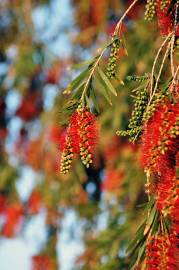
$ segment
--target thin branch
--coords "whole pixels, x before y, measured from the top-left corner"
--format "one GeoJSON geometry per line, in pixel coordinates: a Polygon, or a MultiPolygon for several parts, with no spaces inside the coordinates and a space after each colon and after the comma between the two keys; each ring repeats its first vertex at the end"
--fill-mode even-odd
{"type": "Polygon", "coordinates": [[[164,64],[164,63],[166,59],[171,45],[171,40],[168,45],[162,61],[159,72],[157,78],[153,92],[151,94],[150,99],[148,103],[148,104],[147,108],[149,106],[154,96],[157,89],[158,84],[161,74],[164,64]]]}
{"type": "Polygon", "coordinates": [[[170,38],[173,33],[170,33],[165,39],[158,50],[158,51],[154,60],[154,61],[151,74],[151,95],[152,93],[153,86],[154,74],[155,68],[158,58],[160,54],[160,53],[167,42],[169,38],[170,38]]]}
{"type": "Polygon", "coordinates": [[[152,95],[154,95],[157,88],[158,84],[161,74],[164,64],[165,61],[167,57],[168,53],[169,52],[172,41],[170,41],[168,45],[162,61],[159,72],[157,78],[155,85],[155,87],[152,95]]]}
{"type": "Polygon", "coordinates": [[[175,39],[175,35],[173,35],[171,39],[171,43],[170,56],[171,69],[172,77],[174,77],[175,67],[174,68],[174,63],[173,52],[175,39]]]}
{"type": "MultiPolygon", "coordinates": [[[[91,71],[84,87],[80,101],[82,102],[83,101],[87,90],[93,75],[102,57],[104,53],[107,48],[106,46],[101,53],[96,61],[94,66],[91,71]]],[[[134,0],[133,2],[124,13],[122,17],[120,19],[116,26],[114,33],[114,35],[118,35],[119,33],[120,27],[122,22],[128,13],[133,7],[137,2],[139,0],[134,0]]]]}
{"type": "Polygon", "coordinates": [[[92,77],[95,71],[97,66],[98,66],[99,62],[102,57],[104,53],[107,48],[106,46],[101,53],[98,57],[98,58],[95,63],[91,71],[84,87],[84,91],[83,89],[82,95],[80,101],[81,99],[81,103],[84,99],[84,97],[88,88],[89,85],[92,77]]]}
{"type": "Polygon", "coordinates": [[[118,35],[119,33],[122,22],[125,18],[126,16],[133,7],[138,1],[139,0],[134,0],[132,3],[124,13],[122,17],[120,19],[116,26],[114,33],[114,35],[118,35]]]}
{"type": "MultiPolygon", "coordinates": [[[[177,76],[179,72],[179,65],[178,65],[174,75],[173,78],[171,85],[170,91],[173,92],[175,85],[177,88],[178,82],[176,83],[177,76]]],[[[176,95],[179,95],[178,92],[179,91],[176,91],[176,95]]]]}

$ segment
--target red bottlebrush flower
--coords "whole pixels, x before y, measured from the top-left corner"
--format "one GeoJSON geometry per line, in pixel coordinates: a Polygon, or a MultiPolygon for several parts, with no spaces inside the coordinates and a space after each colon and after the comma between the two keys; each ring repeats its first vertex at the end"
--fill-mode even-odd
{"type": "Polygon", "coordinates": [[[171,0],[166,0],[164,6],[162,6],[162,0],[157,0],[156,3],[156,10],[158,21],[160,32],[162,36],[167,36],[173,29],[173,19],[171,14],[167,14],[169,7],[171,3],[171,0]]]}
{"type": "Polygon", "coordinates": [[[71,142],[70,138],[67,133],[64,140],[66,141],[63,144],[63,148],[62,148],[63,150],[61,156],[61,160],[60,169],[61,173],[62,173],[66,174],[69,170],[71,166],[72,161],[74,157],[74,152],[71,142]]]}
{"type": "Polygon", "coordinates": [[[102,190],[105,191],[110,192],[114,192],[118,190],[120,185],[121,185],[121,181],[124,176],[124,173],[118,170],[114,169],[108,169],[105,176],[104,181],[102,184],[102,190]]]}
{"type": "Polygon", "coordinates": [[[156,182],[154,192],[156,196],[158,209],[162,210],[170,204],[170,198],[172,194],[174,187],[176,183],[175,171],[177,150],[178,150],[179,144],[178,127],[179,128],[178,122],[179,112],[179,108],[178,104],[172,104],[168,101],[165,100],[165,103],[160,105],[154,114],[152,118],[148,122],[145,127],[142,137],[141,158],[142,164],[146,170],[155,175],[156,182]]]}
{"type": "Polygon", "coordinates": [[[66,173],[68,172],[72,162],[74,155],[80,153],[81,159],[83,163],[86,167],[89,167],[89,164],[92,163],[92,158],[94,153],[94,149],[96,142],[97,136],[97,132],[96,117],[86,108],[79,107],[70,118],[69,125],[65,133],[62,137],[60,145],[61,153],[62,151],[61,158],[61,171],[62,173],[66,173]]]}
{"type": "Polygon", "coordinates": [[[30,215],[37,214],[39,211],[42,204],[41,199],[41,194],[37,191],[33,191],[30,196],[28,202],[28,211],[30,215]]]}
{"type": "Polygon", "coordinates": [[[79,108],[78,111],[78,117],[77,119],[79,127],[79,131],[80,143],[79,142],[80,149],[80,153],[81,159],[83,164],[88,168],[89,166],[92,162],[95,147],[98,135],[98,133],[96,121],[96,117],[86,108],[79,108]]]}
{"type": "Polygon", "coordinates": [[[23,208],[21,204],[17,203],[13,205],[11,205],[6,209],[5,214],[5,223],[2,229],[2,234],[6,237],[10,237],[14,236],[17,232],[19,228],[20,224],[22,220],[23,214],[23,208]]]}
{"type": "Polygon", "coordinates": [[[64,134],[62,135],[60,145],[60,149],[62,153],[61,156],[61,163],[60,167],[61,173],[62,173],[66,174],[69,170],[71,166],[72,161],[74,157],[74,155],[79,153],[79,128],[77,119],[78,115],[78,114],[76,111],[71,117],[69,122],[69,126],[64,134]]]}
{"type": "Polygon", "coordinates": [[[153,116],[148,122],[145,127],[142,137],[141,158],[141,162],[144,168],[151,170],[153,172],[159,172],[158,166],[162,167],[161,166],[160,158],[165,159],[162,156],[163,154],[164,156],[168,148],[172,152],[176,152],[175,146],[173,146],[173,141],[178,135],[178,126],[179,108],[178,104],[172,104],[168,101],[165,101],[165,103],[160,105],[159,106],[153,116]]]}
{"type": "Polygon", "coordinates": [[[162,270],[166,269],[170,270],[174,270],[178,269],[178,263],[175,252],[176,248],[176,243],[175,238],[171,235],[159,235],[153,237],[149,240],[148,241],[146,249],[146,269],[149,270],[162,270]]]}

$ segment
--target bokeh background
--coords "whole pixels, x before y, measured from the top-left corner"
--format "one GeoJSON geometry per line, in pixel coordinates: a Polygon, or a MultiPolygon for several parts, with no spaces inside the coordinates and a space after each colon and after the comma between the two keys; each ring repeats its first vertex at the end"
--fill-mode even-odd
{"type": "MultiPolygon", "coordinates": [[[[59,149],[60,139],[66,125],[66,117],[63,113],[65,105],[68,101],[68,96],[61,93],[75,76],[84,68],[77,63],[94,57],[99,49],[110,40],[116,24],[131,1],[109,0],[0,0],[0,7],[0,270],[68,270],[83,269],[104,270],[129,269],[130,259],[127,255],[126,248],[143,218],[141,206],[147,199],[143,189],[145,177],[140,165],[139,145],[130,143],[127,138],[122,138],[115,135],[117,130],[126,128],[132,107],[131,89],[135,86],[125,81],[127,75],[142,74],[151,69],[152,57],[150,43],[155,48],[158,42],[158,37],[153,23],[147,23],[149,31],[146,31],[146,23],[143,18],[144,8],[144,1],[140,1],[124,20],[122,32],[126,41],[127,52],[122,48],[119,55],[120,63],[117,70],[118,80],[113,81],[118,93],[118,97],[112,98],[113,106],[109,105],[104,96],[97,96],[99,107],[99,112],[95,112],[100,131],[93,166],[87,169],[76,159],[70,174],[63,176],[59,172],[60,153],[59,149]]],[[[108,60],[106,54],[104,61],[108,60]]]]}

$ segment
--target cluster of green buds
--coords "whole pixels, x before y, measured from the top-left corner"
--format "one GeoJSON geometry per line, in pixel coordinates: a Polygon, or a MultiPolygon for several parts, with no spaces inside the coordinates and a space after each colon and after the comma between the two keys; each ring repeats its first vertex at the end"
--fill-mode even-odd
{"type": "Polygon", "coordinates": [[[145,15],[145,20],[151,21],[153,18],[155,14],[155,12],[156,0],[147,0],[145,15]]]}
{"type": "Polygon", "coordinates": [[[64,174],[68,173],[69,169],[70,169],[73,158],[74,157],[73,148],[71,144],[70,138],[67,135],[66,140],[66,146],[63,152],[62,151],[61,160],[60,172],[63,174],[64,174]]]}
{"type": "Polygon", "coordinates": [[[156,93],[154,97],[152,102],[151,102],[149,106],[148,105],[143,115],[143,122],[147,122],[153,115],[155,113],[156,109],[157,108],[159,103],[161,103],[161,101],[165,98],[166,94],[165,92],[165,94],[160,92],[156,93]]]}
{"type": "Polygon", "coordinates": [[[138,76],[134,75],[128,76],[125,78],[129,81],[134,81],[140,83],[141,83],[149,79],[150,77],[150,75],[146,73],[146,74],[142,76],[138,76]]]}
{"type": "Polygon", "coordinates": [[[147,89],[145,88],[141,91],[138,90],[135,99],[134,109],[133,109],[131,117],[129,122],[128,129],[127,131],[119,131],[118,130],[117,135],[125,136],[129,135],[130,137],[130,141],[134,142],[137,138],[137,137],[140,133],[142,129],[141,124],[142,124],[143,116],[145,110],[147,105],[148,100],[148,96],[147,89]]]}
{"type": "Polygon", "coordinates": [[[137,138],[139,133],[140,134],[142,130],[142,127],[141,126],[137,126],[132,129],[124,130],[120,130],[115,133],[119,136],[125,136],[123,137],[128,136],[130,137],[129,140],[129,141],[134,142],[137,138]]]}
{"type": "Polygon", "coordinates": [[[115,35],[113,38],[112,46],[109,59],[108,60],[107,68],[107,72],[106,74],[109,79],[113,79],[115,77],[116,71],[117,60],[119,51],[120,44],[120,40],[115,35]]]}

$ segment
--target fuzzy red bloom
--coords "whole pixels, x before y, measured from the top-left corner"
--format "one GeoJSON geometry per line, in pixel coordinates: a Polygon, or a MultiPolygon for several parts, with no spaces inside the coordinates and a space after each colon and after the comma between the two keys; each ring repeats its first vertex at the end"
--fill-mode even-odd
{"type": "Polygon", "coordinates": [[[165,101],[165,103],[160,105],[159,106],[153,116],[148,122],[145,127],[142,137],[141,158],[141,162],[144,168],[152,170],[154,172],[160,172],[160,169],[157,167],[161,167],[161,163],[160,158],[163,162],[165,159],[168,164],[168,155],[166,155],[166,159],[161,155],[165,155],[167,149],[170,149],[171,155],[172,157],[172,151],[176,152],[175,145],[173,145],[173,141],[178,135],[178,126],[179,108],[179,104],[172,104],[168,101],[165,101]]]}
{"type": "Polygon", "coordinates": [[[148,241],[146,249],[146,269],[149,270],[162,270],[166,269],[171,270],[176,270],[178,266],[178,260],[175,253],[176,249],[176,244],[175,237],[172,235],[160,235],[152,237],[149,241],[148,241]]]}
{"type": "Polygon", "coordinates": [[[96,117],[86,108],[79,108],[78,111],[78,120],[79,130],[80,144],[79,142],[80,149],[80,153],[81,159],[83,163],[86,167],[89,167],[89,164],[92,163],[95,147],[98,135],[98,131],[96,121],[96,117]]]}
{"type": "Polygon", "coordinates": [[[85,164],[87,168],[91,162],[92,164],[92,159],[96,142],[97,136],[97,132],[96,117],[86,108],[82,108],[80,107],[73,113],[70,119],[68,128],[61,138],[60,149],[62,153],[61,158],[61,172],[63,173],[67,173],[71,165],[74,155],[80,153],[81,159],[84,165],[85,164]]]}
{"type": "Polygon", "coordinates": [[[172,31],[173,25],[173,21],[172,16],[171,14],[167,14],[169,7],[171,3],[171,0],[166,0],[165,3],[166,3],[164,7],[162,9],[162,0],[157,0],[156,3],[156,10],[160,32],[162,36],[166,36],[172,31]]]}
{"type": "Polygon", "coordinates": [[[175,171],[176,161],[176,157],[179,146],[178,126],[179,108],[178,104],[171,104],[169,101],[165,100],[165,103],[161,104],[157,109],[153,116],[148,122],[145,127],[142,137],[141,156],[141,162],[145,169],[151,173],[155,175],[156,183],[155,189],[155,193],[157,201],[157,207],[161,210],[165,208],[169,202],[172,191],[176,183],[175,171]]]}

